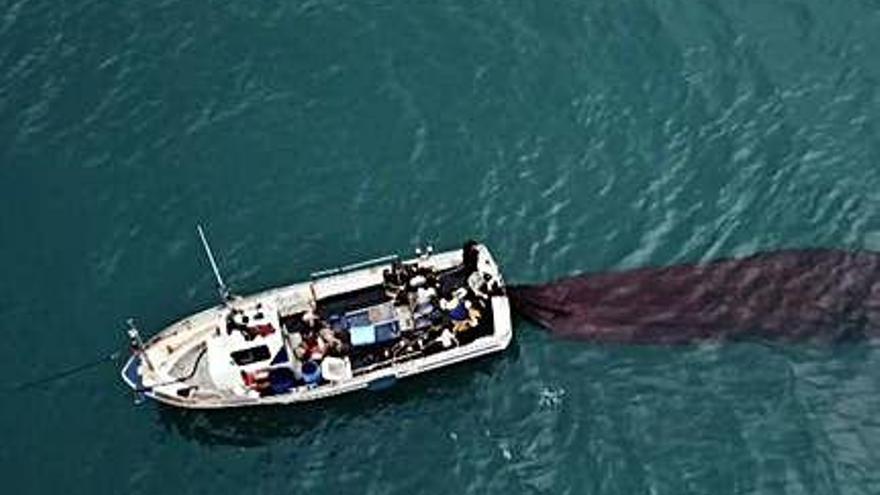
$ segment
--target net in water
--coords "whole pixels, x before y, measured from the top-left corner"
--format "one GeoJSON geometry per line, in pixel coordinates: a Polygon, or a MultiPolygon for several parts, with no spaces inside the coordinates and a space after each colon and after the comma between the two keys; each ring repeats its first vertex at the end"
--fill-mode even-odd
{"type": "Polygon", "coordinates": [[[600,342],[622,343],[673,344],[712,340],[766,340],[834,342],[865,340],[880,334],[880,253],[833,250],[788,250],[763,253],[744,258],[656,268],[644,268],[627,271],[579,275],[544,284],[510,286],[509,294],[516,313],[562,336],[600,342]]]}

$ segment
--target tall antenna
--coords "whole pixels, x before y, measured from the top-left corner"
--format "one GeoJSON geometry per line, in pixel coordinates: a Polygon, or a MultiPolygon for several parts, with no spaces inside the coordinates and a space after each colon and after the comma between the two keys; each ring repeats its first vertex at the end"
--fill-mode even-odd
{"type": "Polygon", "coordinates": [[[217,289],[223,302],[226,303],[231,297],[230,292],[223,280],[220,273],[211,249],[208,243],[201,225],[197,224],[197,229],[202,243],[205,250],[213,272],[217,283],[217,289]]]}

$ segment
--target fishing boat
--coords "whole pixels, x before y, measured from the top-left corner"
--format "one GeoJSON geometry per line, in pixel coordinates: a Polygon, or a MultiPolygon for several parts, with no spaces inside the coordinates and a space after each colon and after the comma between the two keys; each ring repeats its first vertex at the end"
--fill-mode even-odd
{"type": "Polygon", "coordinates": [[[322,399],[360,390],[385,388],[400,379],[505,350],[511,342],[512,330],[509,304],[499,267],[486,246],[469,240],[463,248],[434,254],[429,248],[406,260],[394,255],[314,273],[309,280],[244,296],[231,295],[222,279],[201,227],[199,233],[218,284],[222,303],[173,323],[144,343],[133,324],[128,331],[133,352],[121,371],[124,382],[138,394],[172,406],[201,409],[296,403],[322,399]]]}

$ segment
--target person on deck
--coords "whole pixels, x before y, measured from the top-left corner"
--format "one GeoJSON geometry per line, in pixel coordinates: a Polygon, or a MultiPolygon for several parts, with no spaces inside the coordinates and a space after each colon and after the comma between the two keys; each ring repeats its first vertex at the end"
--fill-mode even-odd
{"type": "Polygon", "coordinates": [[[445,299],[441,300],[441,308],[446,311],[453,324],[453,329],[456,333],[465,331],[478,325],[481,314],[479,310],[473,307],[470,301],[466,300],[460,290],[450,299],[445,299]]]}

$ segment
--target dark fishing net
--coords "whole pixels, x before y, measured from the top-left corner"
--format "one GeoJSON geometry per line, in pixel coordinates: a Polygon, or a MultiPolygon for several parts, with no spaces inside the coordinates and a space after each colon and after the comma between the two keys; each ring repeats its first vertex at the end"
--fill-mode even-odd
{"type": "Polygon", "coordinates": [[[585,274],[545,284],[512,286],[509,293],[515,312],[562,336],[600,342],[676,344],[708,340],[767,340],[835,342],[863,340],[880,334],[880,253],[827,250],[800,250],[763,253],[746,258],[722,260],[701,264],[639,269],[615,273],[585,274]]]}

